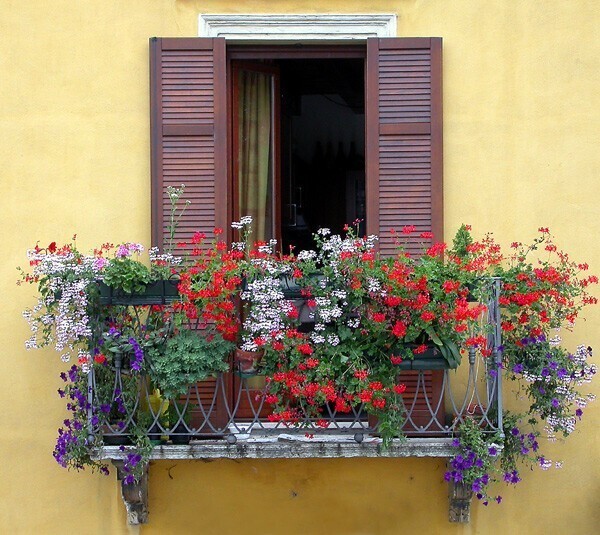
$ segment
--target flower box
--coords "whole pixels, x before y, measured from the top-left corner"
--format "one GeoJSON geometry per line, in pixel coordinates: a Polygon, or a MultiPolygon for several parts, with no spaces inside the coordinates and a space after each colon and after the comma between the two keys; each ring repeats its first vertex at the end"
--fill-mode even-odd
{"type": "Polygon", "coordinates": [[[171,303],[179,299],[178,287],[179,279],[163,279],[148,283],[143,292],[139,292],[127,293],[120,289],[116,289],[106,284],[102,281],[98,281],[98,285],[100,298],[100,303],[106,305],[162,305],[171,303]]]}
{"type": "MultiPolygon", "coordinates": [[[[434,344],[428,344],[425,352],[415,355],[413,359],[406,359],[396,366],[401,370],[434,370],[455,369],[459,366],[457,362],[455,362],[451,365],[443,356],[439,348],[434,344]]],[[[412,349],[418,347],[415,343],[408,346],[412,349]]]]}

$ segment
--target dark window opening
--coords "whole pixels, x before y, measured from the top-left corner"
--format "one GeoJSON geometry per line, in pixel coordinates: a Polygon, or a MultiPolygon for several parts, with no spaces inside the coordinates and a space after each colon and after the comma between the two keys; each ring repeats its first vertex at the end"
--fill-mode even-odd
{"type": "Polygon", "coordinates": [[[281,192],[282,250],[287,253],[290,245],[295,245],[297,251],[313,247],[312,235],[320,228],[330,228],[333,233],[341,233],[344,225],[361,219],[361,233],[365,227],[365,118],[364,63],[362,59],[320,59],[292,60],[278,61],[281,75],[282,113],[282,155],[281,192]]]}

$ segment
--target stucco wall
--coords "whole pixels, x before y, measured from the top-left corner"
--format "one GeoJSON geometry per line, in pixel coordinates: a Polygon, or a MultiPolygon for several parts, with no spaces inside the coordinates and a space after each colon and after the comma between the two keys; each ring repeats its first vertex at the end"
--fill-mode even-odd
{"type": "MultiPolygon", "coordinates": [[[[493,230],[500,241],[529,240],[540,226],[549,226],[574,257],[589,262],[594,273],[600,273],[599,151],[600,97],[600,4],[594,0],[545,1],[505,0],[288,1],[64,0],[0,0],[0,174],[3,189],[0,210],[3,233],[0,272],[3,301],[0,324],[2,419],[4,430],[0,435],[0,531],[4,533],[118,533],[138,530],[128,527],[114,476],[66,473],[51,457],[56,430],[64,416],[64,405],[55,393],[62,364],[52,351],[25,352],[27,326],[19,312],[33,301],[33,288],[17,288],[15,266],[24,263],[24,250],[37,242],[66,241],[76,232],[82,250],[105,241],[150,240],[150,208],[148,87],[148,37],[153,36],[197,36],[197,13],[254,12],[334,12],[397,12],[399,36],[442,36],[444,41],[445,226],[451,232],[462,222],[471,223],[478,232],[493,230]]],[[[591,407],[569,443],[550,447],[550,457],[567,461],[561,471],[530,473],[516,490],[506,489],[503,505],[487,507],[474,503],[471,525],[448,525],[443,460],[284,460],[157,463],[150,468],[150,524],[140,529],[144,533],[483,533],[595,533],[600,520],[600,404],[591,407]]],[[[600,309],[596,308],[568,339],[600,347],[600,309]]]]}

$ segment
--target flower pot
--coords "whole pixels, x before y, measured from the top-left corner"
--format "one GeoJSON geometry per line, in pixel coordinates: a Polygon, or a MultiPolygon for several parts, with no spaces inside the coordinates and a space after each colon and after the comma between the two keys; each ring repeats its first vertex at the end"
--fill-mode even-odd
{"type": "Polygon", "coordinates": [[[172,443],[176,445],[189,444],[192,436],[189,432],[184,422],[180,422],[176,427],[171,430],[170,439],[172,443]]]}
{"type": "Polygon", "coordinates": [[[158,305],[171,303],[177,300],[179,296],[178,289],[179,279],[161,279],[163,280],[153,281],[147,284],[142,292],[127,293],[120,289],[116,289],[109,286],[102,281],[98,281],[98,285],[100,297],[100,303],[107,305],[158,305]]]}
{"type": "Polygon", "coordinates": [[[113,446],[128,445],[132,444],[131,436],[127,433],[125,431],[121,434],[115,429],[107,426],[103,426],[102,431],[102,439],[104,444],[108,446],[113,446]]]}
{"type": "Polygon", "coordinates": [[[237,374],[241,377],[251,377],[257,375],[260,362],[264,354],[264,350],[256,351],[245,351],[239,348],[236,348],[234,356],[234,368],[237,374]]]}

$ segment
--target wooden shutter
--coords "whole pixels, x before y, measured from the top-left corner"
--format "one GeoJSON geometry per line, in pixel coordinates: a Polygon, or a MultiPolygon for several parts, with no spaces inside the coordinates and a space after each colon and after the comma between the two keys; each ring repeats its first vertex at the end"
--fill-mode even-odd
{"type": "MultiPolygon", "coordinates": [[[[418,230],[408,238],[402,235],[402,242],[408,252],[416,256],[430,240],[422,240],[417,236],[423,232],[433,232],[435,241],[443,241],[442,136],[442,73],[441,38],[374,38],[367,41],[366,98],[366,167],[367,233],[378,235],[381,255],[389,256],[397,252],[392,231],[400,232],[404,226],[413,225],[418,230]]],[[[403,372],[399,378],[408,386],[403,398],[408,407],[414,405],[411,424],[407,423],[404,429],[406,433],[418,433],[418,428],[429,423],[432,417],[423,389],[417,390],[418,372],[403,372]]],[[[443,381],[443,371],[424,371],[422,378],[431,407],[438,407],[443,381]]],[[[435,414],[443,424],[443,403],[435,414]]],[[[436,430],[435,424],[429,431],[436,430]]]]}
{"type": "Polygon", "coordinates": [[[215,226],[227,230],[229,203],[227,171],[227,97],[225,38],[152,38],[150,42],[151,54],[151,103],[152,197],[152,244],[162,247],[168,232],[170,205],[166,191],[167,187],[185,185],[185,199],[192,201],[178,225],[177,240],[189,240],[195,231],[203,232],[211,239],[215,226]]]}
{"type": "MultiPolygon", "coordinates": [[[[211,241],[216,227],[224,229],[227,236],[229,201],[227,157],[227,98],[225,38],[152,38],[150,42],[151,108],[152,239],[153,245],[163,248],[168,238],[170,208],[167,187],[185,185],[184,199],[191,201],[178,225],[174,241],[189,241],[195,232],[203,232],[211,241]]],[[[191,401],[199,399],[207,412],[211,405],[217,384],[216,379],[210,378],[191,389],[191,401]]],[[[221,392],[208,418],[213,426],[220,426],[226,419],[221,392]]],[[[204,424],[206,420],[199,409],[192,409],[192,425],[201,431],[210,431],[204,424]]]]}
{"type": "Polygon", "coordinates": [[[395,252],[394,240],[390,232],[394,230],[400,232],[405,225],[416,225],[417,231],[407,245],[407,250],[416,255],[423,249],[417,234],[424,232],[433,232],[436,241],[443,241],[442,178],[442,77],[441,38],[374,38],[367,41],[366,123],[367,207],[367,233],[380,236],[380,252],[386,256],[395,252]]]}

